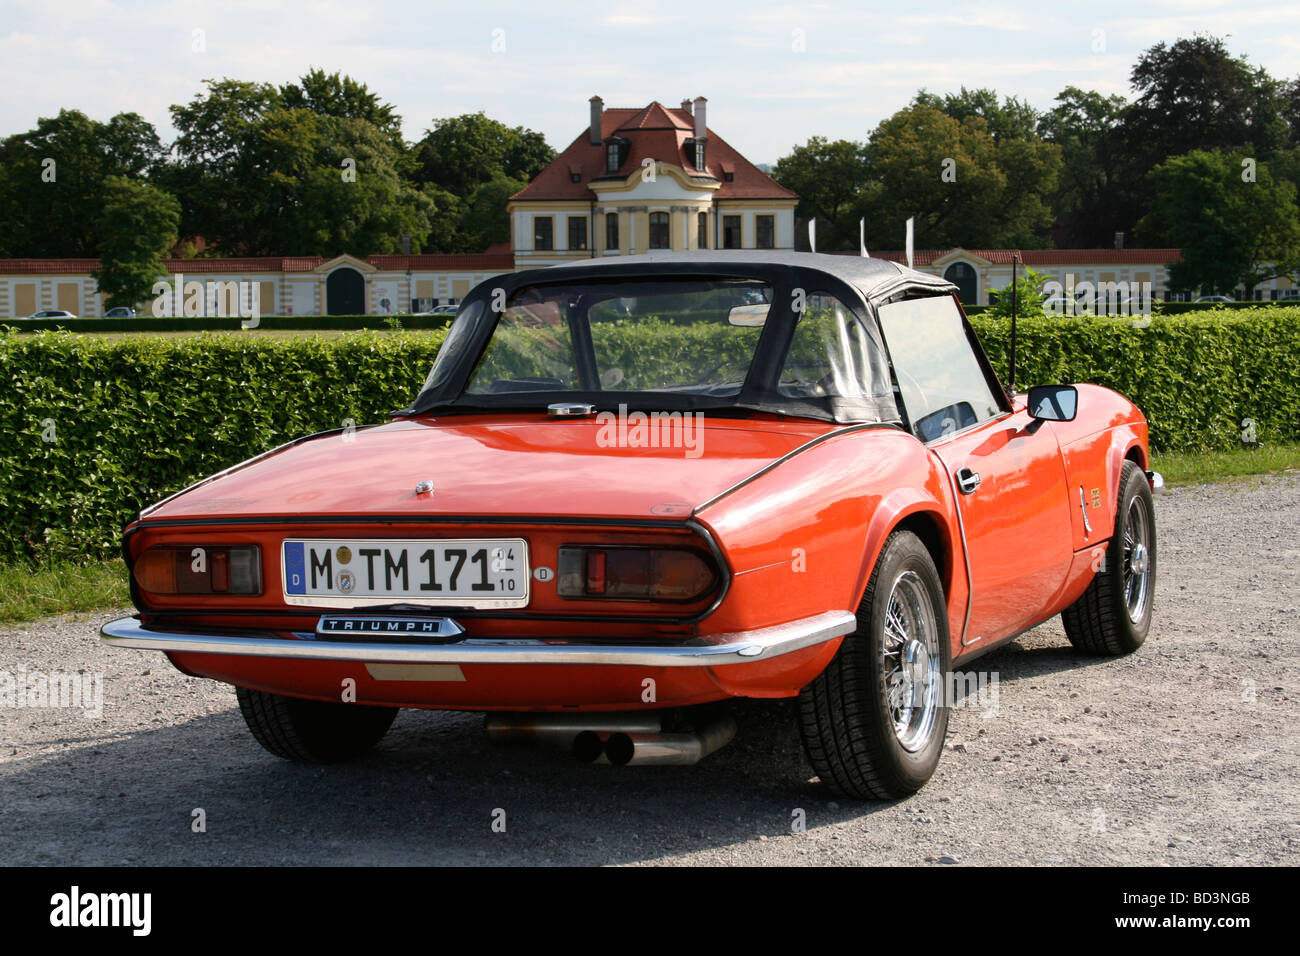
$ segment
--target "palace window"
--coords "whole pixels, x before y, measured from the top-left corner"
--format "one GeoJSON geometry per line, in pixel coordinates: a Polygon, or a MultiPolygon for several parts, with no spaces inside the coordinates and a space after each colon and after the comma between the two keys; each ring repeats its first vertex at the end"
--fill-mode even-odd
{"type": "Polygon", "coordinates": [[[723,249],[737,249],[742,248],[742,217],[738,215],[728,215],[723,217],[723,249]]]}
{"type": "Polygon", "coordinates": [[[567,220],[568,224],[568,250],[586,250],[588,245],[587,241],[588,231],[586,216],[569,216],[567,220]]]}
{"type": "Polygon", "coordinates": [[[671,249],[669,215],[665,212],[657,212],[649,214],[649,249],[671,249]]]}
{"type": "Polygon", "coordinates": [[[554,247],[554,226],[553,217],[547,216],[534,216],[534,251],[552,251],[554,247]]]}

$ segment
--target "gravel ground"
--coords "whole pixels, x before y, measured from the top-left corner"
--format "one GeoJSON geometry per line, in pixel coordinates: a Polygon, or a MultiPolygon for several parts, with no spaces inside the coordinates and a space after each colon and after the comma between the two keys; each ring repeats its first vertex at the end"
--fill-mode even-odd
{"type": "Polygon", "coordinates": [[[1128,658],[1095,660],[1073,653],[1056,618],[971,665],[999,675],[996,713],[979,706],[955,709],[939,771],[919,796],[891,803],[836,802],[815,780],[801,755],[791,702],[741,702],[738,739],[694,768],[621,768],[579,765],[562,752],[494,748],[486,742],[479,715],[404,711],[375,753],[357,764],[326,768],[295,766],[267,755],[246,732],[230,686],[180,675],[160,654],[108,650],[95,637],[100,623],[123,612],[49,619],[0,632],[0,673],[49,671],[103,673],[104,711],[98,719],[73,709],[0,707],[0,864],[1031,864],[1277,865],[1297,863],[1300,840],[1300,741],[1296,678],[1300,640],[1300,476],[1287,475],[1171,491],[1157,499],[1160,559],[1154,627],[1144,647],[1128,658]],[[195,832],[194,810],[202,808],[206,832],[195,832]]]}

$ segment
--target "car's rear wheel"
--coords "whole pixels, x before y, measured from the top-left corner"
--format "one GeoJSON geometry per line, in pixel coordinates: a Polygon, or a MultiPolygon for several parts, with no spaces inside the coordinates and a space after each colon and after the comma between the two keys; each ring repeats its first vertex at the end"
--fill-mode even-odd
{"type": "Polygon", "coordinates": [[[1156,531],[1151,490],[1144,471],[1131,461],[1126,461],[1121,472],[1115,527],[1104,560],[1085,593],[1061,614],[1067,636],[1076,648],[1089,654],[1114,655],[1130,653],[1142,645],[1150,628],[1156,572],[1156,531]]]}
{"type": "Polygon", "coordinates": [[[904,530],[893,533],[882,550],[857,613],[857,630],[846,638],[825,671],[799,694],[800,722],[805,753],[823,782],[837,793],[854,798],[895,799],[915,793],[930,779],[940,759],[948,718],[945,686],[949,669],[949,634],[942,585],[929,551],[913,533],[904,530]]]}
{"type": "Polygon", "coordinates": [[[295,762],[326,763],[343,761],[359,757],[371,749],[387,732],[396,716],[397,708],[308,700],[237,687],[237,696],[241,712],[249,729],[257,741],[272,754],[295,762]]]}

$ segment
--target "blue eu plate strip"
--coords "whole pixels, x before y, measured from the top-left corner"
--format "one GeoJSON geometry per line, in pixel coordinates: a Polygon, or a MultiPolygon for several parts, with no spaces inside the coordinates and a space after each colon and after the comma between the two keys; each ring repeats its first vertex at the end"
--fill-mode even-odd
{"type": "Polygon", "coordinates": [[[306,590],[304,543],[300,542],[284,542],[285,591],[287,594],[304,595],[306,590]]]}

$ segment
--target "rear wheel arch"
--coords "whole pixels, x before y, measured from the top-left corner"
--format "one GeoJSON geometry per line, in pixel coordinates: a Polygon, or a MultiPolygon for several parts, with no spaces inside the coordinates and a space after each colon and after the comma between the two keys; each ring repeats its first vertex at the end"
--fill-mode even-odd
{"type": "Polygon", "coordinates": [[[865,538],[863,554],[852,598],[854,608],[862,601],[872,574],[890,536],[900,530],[909,530],[918,537],[932,557],[942,585],[945,597],[952,594],[954,570],[961,564],[960,544],[956,542],[937,503],[919,496],[902,506],[888,509],[879,506],[865,538]]]}
{"type": "Polygon", "coordinates": [[[898,530],[908,530],[917,536],[929,551],[939,575],[945,595],[951,594],[952,580],[951,542],[946,536],[938,514],[930,511],[916,511],[903,518],[891,529],[890,534],[898,530]]]}
{"type": "MultiPolygon", "coordinates": [[[[1127,461],[1131,461],[1141,469],[1146,470],[1149,466],[1146,454],[1140,443],[1133,441],[1129,446],[1123,457],[1127,461]]],[[[1122,461],[1119,466],[1122,470],[1122,461]]]]}

